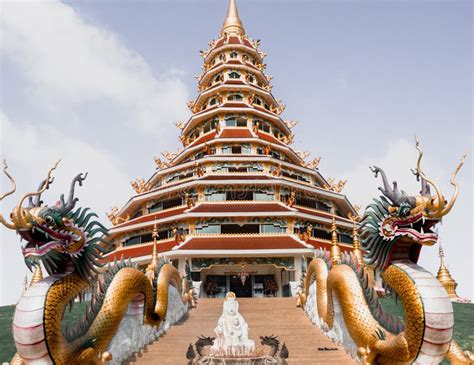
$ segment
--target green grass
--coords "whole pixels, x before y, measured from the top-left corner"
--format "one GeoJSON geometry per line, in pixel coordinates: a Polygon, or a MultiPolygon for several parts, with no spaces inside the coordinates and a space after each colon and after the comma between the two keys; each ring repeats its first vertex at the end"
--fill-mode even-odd
{"type": "MultiPolygon", "coordinates": [[[[474,347],[474,304],[472,303],[465,304],[457,303],[453,303],[454,315],[455,322],[453,338],[463,349],[471,351],[474,347]]],[[[396,305],[394,298],[385,298],[381,300],[383,308],[392,314],[397,315],[403,318],[403,311],[400,300],[396,305]]]]}
{"type": "MultiPolygon", "coordinates": [[[[472,350],[474,347],[474,304],[465,304],[453,303],[455,321],[454,334],[454,338],[461,346],[465,350],[472,350]]],[[[12,324],[14,312],[14,306],[5,306],[0,308],[0,362],[9,362],[16,352],[12,335],[12,324]]],[[[87,303],[76,303],[72,311],[66,311],[65,318],[66,322],[71,322],[77,320],[84,313],[87,303]]],[[[403,317],[403,310],[399,301],[398,306],[393,299],[382,299],[382,304],[385,309],[395,315],[403,317]]]]}

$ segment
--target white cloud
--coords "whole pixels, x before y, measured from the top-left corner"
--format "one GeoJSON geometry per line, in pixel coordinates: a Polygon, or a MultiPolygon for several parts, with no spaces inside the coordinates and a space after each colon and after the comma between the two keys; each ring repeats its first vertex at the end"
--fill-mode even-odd
{"type": "Polygon", "coordinates": [[[125,47],[113,33],[98,26],[86,23],[73,8],[57,1],[46,2],[7,2],[3,4],[2,31],[2,49],[15,65],[20,67],[29,85],[32,99],[42,107],[50,110],[76,108],[91,102],[111,102],[111,117],[117,118],[117,122],[126,122],[147,132],[156,131],[165,124],[182,118],[186,110],[187,91],[180,77],[180,72],[171,71],[158,77],[154,76],[150,67],[139,54],[125,47]],[[118,109],[119,114],[112,109],[118,109]]]}
{"type": "MultiPolygon", "coordinates": [[[[20,125],[10,120],[5,114],[0,114],[0,124],[2,153],[8,159],[9,171],[15,179],[18,185],[15,195],[6,198],[1,204],[2,213],[4,217],[8,217],[11,210],[21,195],[35,190],[54,162],[61,158],[61,162],[54,174],[55,180],[50,189],[44,195],[44,202],[51,204],[57,201],[61,193],[68,193],[71,179],[80,172],[88,172],[88,176],[82,187],[76,189],[80,206],[87,206],[100,215],[101,222],[108,223],[104,213],[109,210],[111,206],[120,202],[130,195],[129,176],[123,173],[113,155],[95,148],[85,142],[64,134],[51,127],[39,127],[32,124],[20,125]]],[[[10,304],[17,300],[21,290],[21,286],[26,270],[20,250],[19,236],[3,227],[0,230],[1,275],[5,275],[0,281],[2,286],[0,304],[10,304]]],[[[8,181],[2,176],[1,192],[5,192],[10,187],[8,181]]]]}
{"type": "MultiPolygon", "coordinates": [[[[458,294],[466,297],[473,298],[474,292],[472,276],[473,247],[472,226],[472,189],[472,179],[468,172],[468,166],[464,166],[457,178],[460,186],[460,191],[458,199],[452,211],[443,219],[443,223],[439,227],[440,240],[445,250],[448,267],[458,284],[458,294]]],[[[369,160],[358,162],[351,171],[341,174],[343,178],[348,180],[346,193],[353,203],[365,207],[372,199],[380,194],[378,188],[381,184],[380,177],[376,180],[368,167],[376,165],[384,169],[390,182],[396,180],[400,189],[405,190],[408,194],[417,195],[420,190],[420,186],[411,172],[410,168],[415,168],[418,155],[413,142],[401,139],[387,143],[387,148],[369,160]]],[[[443,169],[443,165],[438,163],[439,154],[454,154],[461,151],[460,147],[444,151],[433,148],[427,140],[424,144],[425,155],[422,165],[423,170],[438,183],[447,199],[451,197],[453,190],[449,182],[450,176],[456,165],[458,156],[452,156],[452,170],[443,169]]],[[[424,247],[421,251],[419,264],[436,275],[439,266],[438,251],[438,246],[434,247],[424,247]]]]}

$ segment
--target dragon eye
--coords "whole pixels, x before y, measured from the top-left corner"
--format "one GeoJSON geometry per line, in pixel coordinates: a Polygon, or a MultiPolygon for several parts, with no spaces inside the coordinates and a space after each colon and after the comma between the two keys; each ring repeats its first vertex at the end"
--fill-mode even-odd
{"type": "Polygon", "coordinates": [[[51,224],[55,223],[54,222],[54,219],[50,216],[49,215],[45,217],[45,219],[46,223],[51,224]]]}

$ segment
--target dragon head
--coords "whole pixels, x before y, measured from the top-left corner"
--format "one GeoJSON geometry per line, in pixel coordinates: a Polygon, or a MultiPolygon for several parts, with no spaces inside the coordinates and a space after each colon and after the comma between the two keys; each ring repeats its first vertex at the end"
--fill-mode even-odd
{"type": "MultiPolygon", "coordinates": [[[[51,175],[58,165],[59,161],[49,170],[46,179],[42,181],[36,192],[25,194],[20,200],[10,215],[10,222],[0,215],[0,222],[8,228],[16,231],[25,242],[22,246],[22,251],[26,264],[30,269],[41,262],[49,274],[63,273],[75,271],[86,279],[90,278],[102,264],[99,260],[102,254],[110,252],[110,244],[102,237],[107,234],[107,229],[94,218],[98,216],[87,209],[75,208],[78,198],[73,197],[76,183],[81,186],[88,174],[78,174],[72,181],[67,201],[62,194],[59,201],[53,206],[43,205],[41,195],[52,183],[54,179],[51,175]],[[24,207],[24,202],[28,199],[28,205],[24,207]]],[[[4,160],[4,173],[12,183],[12,190],[0,197],[0,201],[15,192],[16,188],[14,179],[9,175],[6,162],[4,160]]]]}
{"type": "Polygon", "coordinates": [[[459,189],[455,178],[465,160],[466,153],[450,178],[450,182],[454,187],[454,193],[449,203],[445,198],[440,189],[421,169],[421,164],[423,153],[418,140],[416,138],[416,147],[419,153],[416,170],[412,170],[418,181],[421,181],[421,190],[419,196],[410,196],[404,190],[399,191],[397,181],[393,182],[393,188],[389,184],[385,172],[380,168],[375,166],[370,168],[376,177],[380,174],[382,178],[383,186],[378,188],[383,194],[367,207],[362,219],[361,232],[361,241],[368,263],[383,270],[393,260],[407,259],[416,263],[422,246],[432,246],[437,242],[438,236],[435,230],[436,224],[440,222],[443,216],[449,213],[456,201],[459,189]],[[432,195],[430,186],[435,189],[436,194],[432,195]]]}

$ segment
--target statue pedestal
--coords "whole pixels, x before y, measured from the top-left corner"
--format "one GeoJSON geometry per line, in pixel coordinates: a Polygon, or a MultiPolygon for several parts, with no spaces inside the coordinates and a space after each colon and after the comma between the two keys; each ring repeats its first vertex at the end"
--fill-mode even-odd
{"type": "Polygon", "coordinates": [[[197,364],[202,365],[259,365],[263,365],[278,364],[279,362],[275,359],[269,356],[257,356],[259,357],[239,358],[230,358],[206,357],[201,359],[197,361],[197,364]]]}

